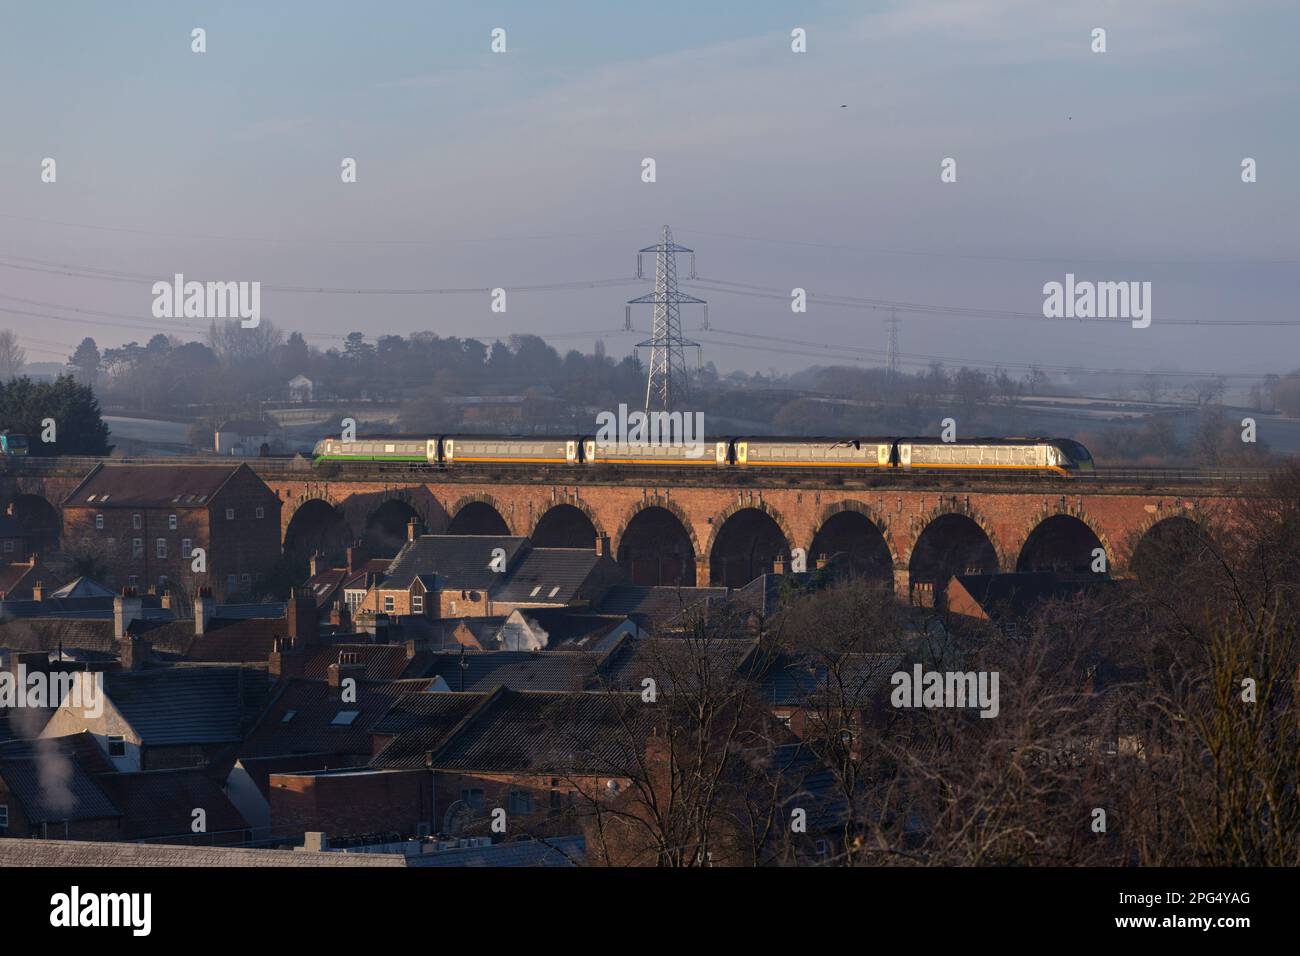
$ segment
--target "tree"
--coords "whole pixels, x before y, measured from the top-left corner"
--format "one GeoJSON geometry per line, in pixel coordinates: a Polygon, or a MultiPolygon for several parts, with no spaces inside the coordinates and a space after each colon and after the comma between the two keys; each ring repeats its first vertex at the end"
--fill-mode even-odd
{"type": "Polygon", "coordinates": [[[101,354],[94,339],[86,336],[69,359],[69,365],[75,370],[78,381],[85,385],[93,387],[97,382],[101,361],[101,354]]]}
{"type": "Polygon", "coordinates": [[[62,375],[52,383],[33,383],[28,376],[0,384],[0,419],[12,429],[29,435],[29,453],[33,455],[82,455],[107,456],[113,448],[108,443],[109,431],[102,419],[98,402],[89,386],[77,383],[71,375],[62,375]],[[47,431],[47,423],[52,423],[55,441],[45,442],[42,437],[47,431]]]}
{"type": "Polygon", "coordinates": [[[11,329],[0,330],[0,381],[19,375],[26,361],[26,354],[19,344],[17,337],[11,329]]]}

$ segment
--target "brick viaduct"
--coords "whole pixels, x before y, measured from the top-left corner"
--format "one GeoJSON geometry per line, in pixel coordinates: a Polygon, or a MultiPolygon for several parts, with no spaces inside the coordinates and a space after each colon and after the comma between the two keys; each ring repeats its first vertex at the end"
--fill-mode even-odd
{"type": "MultiPolygon", "coordinates": [[[[1150,488],[1041,479],[959,481],[911,477],[849,483],[809,479],[751,481],[750,476],[690,476],[687,483],[646,483],[640,478],[593,480],[578,475],[530,475],[374,477],[264,469],[249,461],[282,500],[282,536],[286,549],[326,549],[374,534],[387,535],[390,551],[412,517],[431,533],[506,533],[532,536],[536,545],[591,547],[602,538],[639,583],[739,585],[795,549],[803,550],[810,568],[820,554],[846,555],[864,570],[890,579],[901,595],[912,585],[932,586],[963,570],[1008,571],[1053,567],[1083,570],[1102,547],[1112,576],[1132,574],[1134,555],[1153,528],[1204,526],[1231,519],[1245,498],[1239,487],[1204,485],[1176,488],[1150,488]]],[[[38,496],[56,507],[79,482],[81,474],[0,476],[0,513],[23,496],[38,496]]]]}

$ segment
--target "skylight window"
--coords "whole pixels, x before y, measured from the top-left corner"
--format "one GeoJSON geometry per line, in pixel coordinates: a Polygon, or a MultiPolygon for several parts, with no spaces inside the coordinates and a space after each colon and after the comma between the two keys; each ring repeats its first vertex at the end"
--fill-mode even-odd
{"type": "Polygon", "coordinates": [[[549,591],[548,597],[553,598],[556,596],[559,590],[559,586],[555,586],[549,591]]]}
{"type": "Polygon", "coordinates": [[[97,496],[96,494],[92,494],[87,497],[87,502],[94,502],[97,496]]]}
{"type": "Polygon", "coordinates": [[[534,597],[537,596],[540,590],[541,586],[539,585],[534,587],[530,593],[530,597],[534,597]]]}
{"type": "Polygon", "coordinates": [[[281,718],[281,723],[286,724],[290,722],[297,716],[297,710],[287,710],[281,718]]]}
{"type": "Polygon", "coordinates": [[[359,710],[341,710],[335,716],[331,722],[331,726],[351,726],[360,714],[359,710]]]}

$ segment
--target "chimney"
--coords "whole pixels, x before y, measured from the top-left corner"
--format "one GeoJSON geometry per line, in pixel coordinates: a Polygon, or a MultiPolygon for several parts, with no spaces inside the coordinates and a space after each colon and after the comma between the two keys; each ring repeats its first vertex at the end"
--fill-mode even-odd
{"type": "Polygon", "coordinates": [[[418,523],[417,519],[413,518],[408,521],[407,533],[408,535],[408,541],[414,541],[417,536],[418,523]]]}
{"type": "Polygon", "coordinates": [[[160,600],[160,607],[163,609],[171,609],[172,605],[172,593],[169,587],[162,594],[160,600]]]}
{"type": "Polygon", "coordinates": [[[329,665],[327,672],[327,680],[330,687],[336,689],[340,687],[344,679],[351,678],[359,682],[364,675],[365,667],[361,661],[359,653],[355,651],[341,650],[337,662],[329,665]]]}
{"type": "Polygon", "coordinates": [[[124,588],[122,594],[114,597],[113,604],[114,636],[115,641],[124,641],[128,635],[128,630],[132,622],[141,617],[142,601],[133,588],[124,588]]]}
{"type": "Polygon", "coordinates": [[[317,643],[319,635],[319,613],[311,591],[304,588],[293,588],[287,603],[285,611],[287,634],[299,644],[305,646],[317,643]]]}
{"type": "Polygon", "coordinates": [[[781,575],[785,574],[786,568],[786,559],[784,554],[779,554],[774,558],[773,567],[773,573],[777,575],[781,575]]]}
{"type": "Polygon", "coordinates": [[[815,569],[820,570],[826,567],[829,561],[828,557],[824,553],[817,556],[815,563],[815,569]]]}
{"type": "Polygon", "coordinates": [[[196,636],[202,636],[206,634],[210,622],[215,610],[215,603],[210,588],[204,587],[199,589],[194,601],[194,619],[196,636]]]}
{"type": "Polygon", "coordinates": [[[325,852],[329,850],[329,841],[326,833],[321,831],[308,831],[304,833],[304,839],[303,850],[311,852],[325,852]]]}
{"type": "MultiPolygon", "coordinates": [[[[355,545],[346,548],[346,567],[349,572],[355,572],[359,567],[362,562],[361,549],[355,545]]],[[[409,524],[408,526],[408,536],[410,536],[409,524]]]]}
{"type": "Polygon", "coordinates": [[[322,559],[319,551],[315,551],[311,556],[309,560],[309,573],[311,577],[315,577],[322,569],[322,559]]]}
{"type": "Polygon", "coordinates": [[[351,618],[349,609],[344,600],[339,599],[331,607],[329,618],[329,623],[334,627],[344,632],[349,631],[352,626],[351,618]]]}
{"type": "Polygon", "coordinates": [[[598,556],[612,558],[610,537],[607,535],[599,535],[596,540],[596,551],[598,556]]]}
{"type": "Polygon", "coordinates": [[[286,678],[302,676],[305,671],[306,655],[300,648],[296,647],[291,639],[283,637],[278,637],[273,640],[272,650],[268,657],[268,672],[273,676],[286,678]]]}
{"type": "Polygon", "coordinates": [[[120,641],[118,645],[118,654],[122,669],[129,671],[138,671],[143,669],[145,664],[151,659],[151,643],[141,639],[138,635],[132,636],[128,635],[125,639],[120,641]]]}
{"type": "Polygon", "coordinates": [[[43,600],[44,589],[43,586],[43,581],[37,580],[32,588],[32,601],[39,603],[43,600]]]}

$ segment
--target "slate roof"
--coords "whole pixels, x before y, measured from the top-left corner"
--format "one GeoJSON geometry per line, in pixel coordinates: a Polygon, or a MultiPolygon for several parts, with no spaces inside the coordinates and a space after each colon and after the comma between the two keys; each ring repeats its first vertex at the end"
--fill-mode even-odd
{"type": "Polygon", "coordinates": [[[243,465],[100,465],[63,502],[63,508],[88,508],[95,509],[132,507],[185,508],[206,508],[220,489],[243,465]]]}
{"type": "Polygon", "coordinates": [[[392,590],[407,590],[417,575],[435,573],[449,589],[489,589],[502,575],[489,567],[494,549],[501,548],[505,550],[507,570],[517,561],[520,551],[528,548],[527,538],[519,536],[473,535],[424,535],[406,543],[392,561],[381,587],[392,590]]]}
{"type": "Polygon", "coordinates": [[[563,605],[572,602],[602,560],[609,561],[593,550],[562,548],[531,548],[512,564],[491,590],[492,598],[494,602],[525,604],[531,603],[563,605]]]}
{"type": "Polygon", "coordinates": [[[641,621],[659,621],[668,619],[708,599],[726,599],[728,592],[726,588],[671,587],[632,585],[615,585],[597,603],[596,608],[600,613],[631,616],[641,621]]]}
{"type": "Polygon", "coordinates": [[[641,692],[643,680],[648,677],[655,679],[659,691],[667,693],[679,688],[685,689],[698,688],[706,678],[709,686],[716,686],[732,681],[737,671],[755,652],[758,642],[751,640],[686,641],[670,638],[635,639],[629,637],[620,641],[602,660],[597,676],[598,687],[616,690],[641,692]]]}
{"type": "Polygon", "coordinates": [[[324,681],[328,676],[330,665],[340,662],[341,655],[348,654],[362,669],[359,675],[363,680],[394,680],[405,677],[421,677],[430,674],[430,653],[417,650],[414,657],[408,656],[407,644],[376,644],[341,643],[320,645],[309,650],[304,665],[303,676],[324,681]]]}
{"type": "Polygon", "coordinates": [[[629,617],[622,615],[600,615],[585,613],[575,613],[571,608],[524,608],[519,611],[526,620],[533,622],[547,633],[547,651],[562,647],[566,649],[591,649],[601,643],[602,639],[627,621],[629,617]]]}
{"type": "Polygon", "coordinates": [[[765,695],[773,705],[806,706],[828,692],[836,700],[865,707],[888,699],[891,675],[899,669],[901,655],[888,653],[848,654],[831,664],[806,657],[779,655],[754,664],[755,672],[765,695]]]}
{"type": "Polygon", "coordinates": [[[0,598],[14,590],[29,594],[31,586],[35,584],[34,565],[22,563],[24,564],[11,564],[0,566],[0,598]]]}
{"type": "MultiPolygon", "coordinates": [[[[415,749],[402,746],[409,732],[401,734],[371,762],[373,766],[421,766],[425,749],[433,750],[432,765],[435,769],[461,772],[588,774],[613,773],[630,766],[635,757],[634,738],[648,730],[649,713],[636,696],[617,694],[521,692],[498,688],[465,716],[459,726],[449,729],[440,745],[415,749]],[[403,762],[390,762],[400,754],[403,762]]],[[[441,694],[430,697],[465,696],[441,694]]],[[[387,716],[380,726],[387,726],[387,716]]]]}
{"type": "Polygon", "coordinates": [[[468,717],[493,697],[491,693],[454,693],[418,693],[400,697],[390,709],[371,729],[372,734],[393,736],[392,740],[370,761],[372,767],[387,769],[411,769],[424,767],[426,753],[440,748],[453,732],[457,730],[468,717]]]}
{"type": "Polygon", "coordinates": [[[114,592],[90,578],[85,576],[80,576],[62,587],[49,593],[46,597],[60,599],[93,598],[108,598],[110,610],[114,592]]]}
{"type": "Polygon", "coordinates": [[[424,680],[377,683],[363,680],[356,683],[356,703],[341,701],[339,690],[320,680],[289,679],[278,686],[272,701],[239,751],[240,759],[313,754],[348,754],[368,756],[372,753],[371,727],[385,715],[400,696],[425,690],[429,682],[424,680]],[[340,713],[358,711],[356,718],[346,723],[334,723],[340,713]]]}
{"type": "Polygon", "coordinates": [[[205,811],[206,834],[213,835],[248,829],[248,824],[223,791],[222,785],[203,769],[186,768],[105,775],[96,779],[122,811],[123,838],[132,839],[176,837],[187,841],[192,838],[193,810],[200,808],[205,811]]]}
{"type": "Polygon", "coordinates": [[[140,736],[145,745],[232,743],[242,739],[243,731],[260,709],[269,688],[267,674],[256,668],[200,666],[170,667],[131,672],[124,671],[108,672],[106,680],[106,693],[111,704],[140,736]]]}
{"type": "Polygon", "coordinates": [[[543,840],[535,839],[509,841],[482,847],[463,847],[407,856],[407,864],[412,867],[569,867],[579,865],[585,857],[585,839],[581,836],[567,836],[543,840]]]}
{"type": "Polygon", "coordinates": [[[43,738],[39,740],[21,740],[0,744],[0,775],[13,795],[19,802],[28,821],[35,824],[64,822],[121,817],[122,813],[99,784],[96,777],[82,768],[77,758],[77,746],[60,738],[43,738]],[[47,770],[42,774],[41,761],[47,762],[47,770]]]}
{"type": "Polygon", "coordinates": [[[592,678],[598,659],[595,655],[581,651],[466,651],[464,655],[453,652],[432,654],[431,672],[441,676],[451,690],[477,693],[490,691],[501,685],[514,690],[554,691],[582,691],[592,678]]]}

